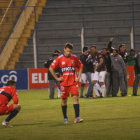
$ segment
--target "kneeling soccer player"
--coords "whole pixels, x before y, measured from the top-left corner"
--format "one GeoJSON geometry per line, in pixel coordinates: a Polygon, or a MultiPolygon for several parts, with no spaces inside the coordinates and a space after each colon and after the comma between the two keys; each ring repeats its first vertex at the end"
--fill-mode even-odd
{"type": "Polygon", "coordinates": [[[49,69],[52,74],[57,81],[60,81],[60,86],[62,102],[62,110],[64,118],[64,123],[68,123],[67,110],[67,99],[69,95],[69,91],[70,92],[73,98],[73,101],[75,113],[75,118],[74,123],[82,122],[84,120],[79,117],[79,97],[78,86],[78,82],[80,78],[82,71],[83,65],[80,61],[78,57],[72,54],[73,46],[71,43],[66,43],[65,47],[64,48],[64,54],[61,55],[56,58],[51,65],[49,69]],[[59,68],[61,69],[61,73],[60,77],[57,77],[54,70],[59,68]],[[76,74],[76,67],[79,71],[79,73],[77,77],[75,76],[76,74]]]}
{"type": "Polygon", "coordinates": [[[18,103],[18,97],[16,91],[16,82],[12,80],[9,80],[6,85],[7,86],[5,86],[1,88],[0,89],[0,115],[6,115],[10,114],[2,123],[2,125],[7,127],[11,127],[9,123],[10,120],[16,116],[19,111],[20,111],[21,107],[18,103]],[[13,100],[14,104],[8,104],[11,99],[13,100]]]}

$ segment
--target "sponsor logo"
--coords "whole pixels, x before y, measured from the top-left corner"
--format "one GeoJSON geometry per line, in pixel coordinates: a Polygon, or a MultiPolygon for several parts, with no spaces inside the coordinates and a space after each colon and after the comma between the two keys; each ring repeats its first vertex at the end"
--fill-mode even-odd
{"type": "Polygon", "coordinates": [[[33,84],[42,83],[48,83],[48,73],[32,73],[32,82],[33,84]]]}
{"type": "Polygon", "coordinates": [[[75,67],[65,67],[61,69],[63,71],[61,72],[70,71],[75,71],[75,67]]]}
{"type": "Polygon", "coordinates": [[[1,83],[6,84],[8,80],[12,80],[17,81],[17,72],[15,71],[10,71],[9,74],[6,74],[1,77],[0,82],[1,83]]]}
{"type": "Polygon", "coordinates": [[[65,65],[65,63],[66,62],[62,61],[62,65],[65,65]]]}

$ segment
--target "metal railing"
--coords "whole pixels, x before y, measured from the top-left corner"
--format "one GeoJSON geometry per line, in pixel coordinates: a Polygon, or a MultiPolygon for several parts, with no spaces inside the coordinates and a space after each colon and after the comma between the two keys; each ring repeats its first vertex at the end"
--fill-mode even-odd
{"type": "Polygon", "coordinates": [[[6,3],[6,0],[5,3],[1,3],[0,1],[1,5],[2,6],[4,6],[1,4],[9,4],[7,5],[8,7],[0,7],[1,12],[2,10],[0,17],[1,17],[0,24],[0,53],[1,53],[3,49],[5,44],[9,37],[12,32],[13,28],[16,23],[18,18],[20,15],[20,14],[24,8],[25,4],[26,4],[27,0],[10,0],[9,3],[6,3]],[[4,10],[4,14],[3,12],[4,10]]]}

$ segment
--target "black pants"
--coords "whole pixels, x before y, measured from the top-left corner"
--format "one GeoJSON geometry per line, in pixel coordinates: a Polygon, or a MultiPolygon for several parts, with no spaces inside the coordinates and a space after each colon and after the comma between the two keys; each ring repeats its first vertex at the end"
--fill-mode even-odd
{"type": "Polygon", "coordinates": [[[138,85],[140,81],[140,74],[135,74],[135,78],[133,88],[133,95],[136,96],[137,95],[138,85]]]}

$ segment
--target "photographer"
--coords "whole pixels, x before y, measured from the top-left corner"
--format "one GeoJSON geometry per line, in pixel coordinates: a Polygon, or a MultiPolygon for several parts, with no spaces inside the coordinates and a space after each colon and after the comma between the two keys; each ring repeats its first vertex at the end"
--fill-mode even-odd
{"type": "MultiPolygon", "coordinates": [[[[57,98],[60,98],[60,83],[54,79],[54,78],[50,72],[51,71],[48,71],[48,75],[49,85],[49,97],[50,99],[54,99],[54,96],[55,88],[54,87],[56,83],[57,86],[57,98]]],[[[58,53],[54,53],[53,52],[52,57],[48,58],[50,59],[48,60],[44,63],[44,67],[47,68],[49,68],[51,64],[56,57],[58,57],[58,53]]],[[[55,71],[58,76],[59,76],[59,70],[57,70],[55,71]]]]}

